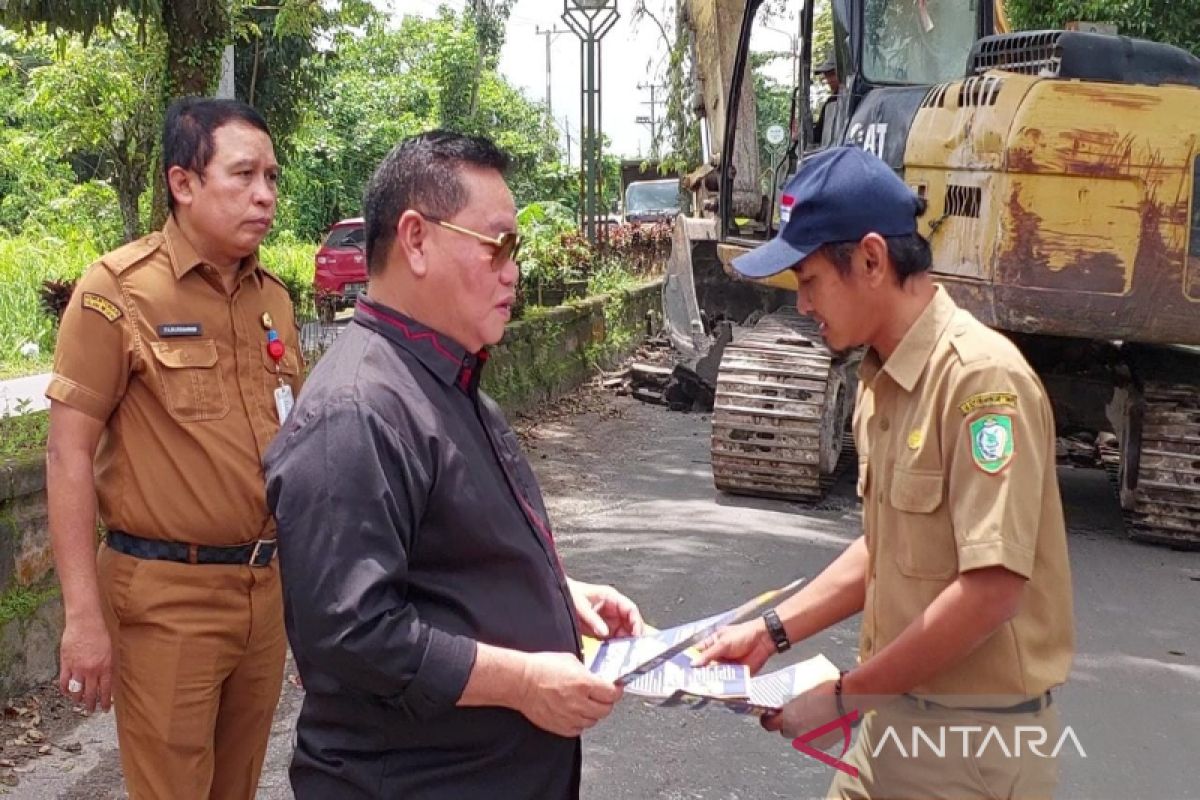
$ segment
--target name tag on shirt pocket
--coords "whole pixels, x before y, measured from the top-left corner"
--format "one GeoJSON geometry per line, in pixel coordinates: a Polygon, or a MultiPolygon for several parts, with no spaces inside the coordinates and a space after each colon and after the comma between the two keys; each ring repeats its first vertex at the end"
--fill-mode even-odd
{"type": "Polygon", "coordinates": [[[164,405],[175,420],[183,422],[212,420],[224,417],[229,412],[229,401],[220,374],[216,344],[212,339],[180,340],[150,342],[157,364],[164,405]]]}
{"type": "Polygon", "coordinates": [[[890,505],[896,510],[891,521],[884,521],[883,526],[891,528],[887,535],[894,537],[897,567],[903,575],[913,578],[931,580],[947,580],[957,573],[957,549],[951,522],[944,513],[937,513],[942,505],[945,480],[941,471],[897,468],[894,472],[888,494],[890,505]]]}

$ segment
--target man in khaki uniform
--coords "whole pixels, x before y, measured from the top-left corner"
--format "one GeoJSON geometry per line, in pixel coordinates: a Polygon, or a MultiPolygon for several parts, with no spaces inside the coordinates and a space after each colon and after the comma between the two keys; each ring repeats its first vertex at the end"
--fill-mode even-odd
{"type": "Polygon", "coordinates": [[[860,735],[831,786],[830,797],[1050,797],[1057,776],[1052,752],[1061,732],[1050,692],[1068,676],[1074,648],[1072,597],[1065,531],[1055,469],[1055,424],[1043,386],[1013,344],[958,307],[927,273],[931,260],[928,244],[915,230],[923,204],[876,156],[850,147],[829,149],[809,160],[785,193],[797,198],[789,221],[776,239],[734,262],[739,271],[756,278],[793,268],[798,278],[798,309],[814,317],[834,351],[866,345],[854,422],[865,532],[800,593],[757,621],[725,629],[703,645],[704,660],[737,660],[758,670],[772,654],[862,611],[859,665],[793,701],[763,725],[792,739],[840,718],[848,731],[855,710],[866,711],[860,735]],[[934,743],[938,747],[913,748],[914,727],[934,743]]]}
{"type": "Polygon", "coordinates": [[[253,798],[281,685],[286,644],[272,520],[266,507],[261,459],[300,385],[302,370],[296,325],[287,291],[256,259],[257,249],[275,217],[277,166],[267,125],[255,111],[238,102],[188,99],[168,109],[162,151],[172,213],[163,230],[104,255],[80,280],[62,322],[48,396],[52,400],[47,465],[50,530],[67,614],[61,647],[60,689],[90,711],[115,701],[120,750],[131,798],[253,798]],[[108,534],[96,558],[96,508],[108,534]]]}

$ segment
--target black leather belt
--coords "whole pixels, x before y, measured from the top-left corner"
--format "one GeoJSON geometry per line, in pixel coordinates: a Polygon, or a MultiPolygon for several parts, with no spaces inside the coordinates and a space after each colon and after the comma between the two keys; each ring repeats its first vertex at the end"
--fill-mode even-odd
{"type": "Polygon", "coordinates": [[[206,546],[141,538],[119,530],[110,530],[106,536],[108,545],[118,552],[138,558],[196,564],[223,564],[227,565],[246,564],[253,567],[266,567],[271,563],[277,548],[277,540],[263,540],[243,545],[226,547],[206,546]]]}
{"type": "Polygon", "coordinates": [[[1009,706],[1001,707],[966,707],[948,706],[911,695],[905,695],[906,698],[913,702],[923,710],[933,709],[982,713],[1016,714],[1040,712],[1051,705],[1053,700],[1051,693],[1047,691],[1044,695],[1009,706]]]}

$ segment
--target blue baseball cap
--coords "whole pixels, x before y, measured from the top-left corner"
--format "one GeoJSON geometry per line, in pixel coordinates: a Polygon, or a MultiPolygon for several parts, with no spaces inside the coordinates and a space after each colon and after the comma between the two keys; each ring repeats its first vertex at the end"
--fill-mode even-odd
{"type": "Polygon", "coordinates": [[[859,240],[871,232],[884,236],[901,236],[917,233],[918,196],[878,157],[858,147],[840,146],[827,149],[804,160],[798,173],[785,187],[781,201],[781,216],[785,221],[780,231],[771,241],[733,260],[732,265],[737,272],[749,278],[764,278],[791,268],[825,244],[859,240]]]}

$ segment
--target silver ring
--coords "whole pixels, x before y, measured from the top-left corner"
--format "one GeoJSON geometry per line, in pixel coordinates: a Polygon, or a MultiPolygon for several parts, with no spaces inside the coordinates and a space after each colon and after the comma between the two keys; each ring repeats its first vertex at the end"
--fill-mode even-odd
{"type": "Polygon", "coordinates": [[[83,691],[83,684],[76,679],[72,678],[68,682],[67,688],[70,693],[78,693],[83,691]]]}

